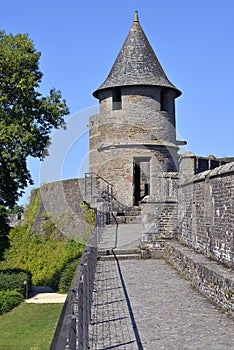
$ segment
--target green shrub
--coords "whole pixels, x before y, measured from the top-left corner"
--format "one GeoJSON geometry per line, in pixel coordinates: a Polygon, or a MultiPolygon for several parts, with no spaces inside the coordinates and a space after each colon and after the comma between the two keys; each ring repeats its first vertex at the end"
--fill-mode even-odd
{"type": "Polygon", "coordinates": [[[49,286],[56,290],[58,285],[61,272],[69,262],[79,258],[81,256],[84,246],[79,242],[70,239],[66,241],[63,235],[54,231],[43,235],[35,234],[32,237],[26,227],[22,226],[19,226],[11,229],[9,236],[10,242],[10,248],[5,252],[4,256],[5,260],[0,263],[0,269],[16,268],[18,269],[30,271],[32,275],[32,283],[35,285],[42,285],[49,286]]]}
{"type": "Polygon", "coordinates": [[[83,213],[83,217],[87,223],[94,227],[96,224],[96,211],[89,206],[86,202],[83,202],[80,206],[83,211],[84,211],[83,213]]]}
{"type": "Polygon", "coordinates": [[[9,290],[15,290],[22,294],[24,294],[25,290],[25,281],[28,281],[30,286],[29,276],[27,273],[16,269],[9,269],[5,270],[0,270],[0,291],[9,290]]]}
{"type": "Polygon", "coordinates": [[[4,291],[0,291],[0,315],[7,312],[11,311],[14,307],[18,306],[20,303],[24,301],[24,297],[22,294],[15,290],[8,290],[4,291]]]}
{"type": "Polygon", "coordinates": [[[71,262],[67,264],[67,265],[61,274],[58,286],[58,291],[61,293],[68,293],[70,287],[73,279],[74,274],[76,270],[79,260],[75,260],[71,262]]]}
{"type": "MultiPolygon", "coordinates": [[[[11,229],[8,235],[9,243],[9,248],[5,250],[3,256],[4,260],[0,262],[0,270],[15,269],[30,271],[33,285],[40,285],[49,286],[56,290],[58,286],[61,275],[61,273],[70,262],[78,259],[81,255],[84,248],[84,244],[66,237],[59,232],[48,214],[44,213],[42,216],[42,221],[37,232],[35,231],[34,226],[40,212],[41,203],[40,192],[39,190],[32,191],[31,200],[25,211],[24,221],[21,226],[18,226],[11,229]]],[[[14,285],[7,279],[11,277],[4,277],[3,285],[14,285]]],[[[18,289],[18,285],[14,289],[18,289]]],[[[21,279],[18,283],[21,284],[21,279]]],[[[22,277],[23,281],[26,279],[22,277]]]]}
{"type": "Polygon", "coordinates": [[[40,194],[40,190],[36,189],[35,189],[31,191],[30,202],[30,203],[26,208],[24,214],[24,226],[26,226],[27,227],[29,232],[31,232],[33,231],[33,227],[38,216],[39,216],[40,212],[41,199],[40,194]]]}
{"type": "Polygon", "coordinates": [[[9,246],[9,240],[7,236],[9,231],[9,227],[7,223],[7,215],[5,207],[2,205],[0,205],[0,260],[3,258],[4,252],[9,246]]]}

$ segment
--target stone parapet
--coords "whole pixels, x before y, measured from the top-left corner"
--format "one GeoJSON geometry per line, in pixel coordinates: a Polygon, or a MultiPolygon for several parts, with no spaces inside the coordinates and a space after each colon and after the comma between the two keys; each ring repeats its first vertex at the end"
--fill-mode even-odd
{"type": "Polygon", "coordinates": [[[177,242],[173,241],[167,242],[165,244],[165,257],[169,263],[173,265],[180,274],[189,280],[196,289],[197,289],[212,302],[221,307],[224,312],[228,312],[234,317],[234,278],[232,270],[213,261],[207,258],[203,255],[195,252],[190,248],[183,246],[177,242]]]}
{"type": "Polygon", "coordinates": [[[184,180],[180,186],[179,193],[179,219],[180,227],[178,233],[179,239],[188,245],[206,255],[231,267],[234,267],[234,248],[233,244],[234,234],[234,204],[233,200],[234,196],[234,163],[229,163],[222,166],[193,176],[188,179],[184,180]]]}
{"type": "Polygon", "coordinates": [[[177,219],[177,201],[151,201],[149,198],[150,202],[146,202],[141,205],[142,211],[142,242],[155,245],[158,240],[165,239],[170,239],[176,235],[177,219]]]}

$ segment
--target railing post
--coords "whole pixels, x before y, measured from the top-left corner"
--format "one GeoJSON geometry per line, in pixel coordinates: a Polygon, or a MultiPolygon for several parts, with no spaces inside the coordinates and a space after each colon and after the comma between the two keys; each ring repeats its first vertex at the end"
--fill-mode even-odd
{"type": "Polygon", "coordinates": [[[91,172],[91,175],[90,180],[91,178],[90,192],[91,197],[92,197],[93,191],[93,175],[91,172]]]}
{"type": "Polygon", "coordinates": [[[89,322],[88,318],[89,312],[89,283],[88,270],[88,266],[87,262],[85,262],[84,267],[84,281],[83,300],[83,348],[84,350],[88,350],[88,328],[89,322]]]}
{"type": "Polygon", "coordinates": [[[92,296],[92,290],[93,292],[92,285],[92,254],[92,247],[90,247],[90,251],[88,257],[88,270],[89,286],[89,296],[88,313],[88,322],[90,325],[91,313],[92,296]]]}
{"type": "Polygon", "coordinates": [[[89,302],[89,323],[91,319],[91,314],[92,298],[94,283],[95,274],[96,258],[96,237],[94,237],[93,244],[90,248],[89,268],[90,280],[90,284],[89,289],[90,287],[90,294],[89,292],[90,297],[89,302]]]}
{"type": "Polygon", "coordinates": [[[76,349],[76,337],[77,339],[76,334],[76,317],[73,313],[71,321],[71,325],[69,337],[69,349],[76,349]]]}
{"type": "Polygon", "coordinates": [[[84,344],[83,337],[84,339],[83,332],[83,321],[84,309],[83,311],[84,288],[83,275],[82,277],[79,284],[78,295],[78,350],[83,350],[84,348],[84,344]]]}
{"type": "Polygon", "coordinates": [[[87,173],[85,173],[85,198],[87,195],[87,173]]]}

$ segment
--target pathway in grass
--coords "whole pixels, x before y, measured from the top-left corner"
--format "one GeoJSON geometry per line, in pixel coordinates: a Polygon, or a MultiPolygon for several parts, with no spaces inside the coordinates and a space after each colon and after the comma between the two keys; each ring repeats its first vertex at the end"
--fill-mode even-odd
{"type": "Polygon", "coordinates": [[[48,350],[50,346],[57,323],[63,306],[62,304],[28,304],[24,303],[6,314],[0,316],[0,328],[1,332],[0,341],[0,349],[9,350],[48,350]]]}

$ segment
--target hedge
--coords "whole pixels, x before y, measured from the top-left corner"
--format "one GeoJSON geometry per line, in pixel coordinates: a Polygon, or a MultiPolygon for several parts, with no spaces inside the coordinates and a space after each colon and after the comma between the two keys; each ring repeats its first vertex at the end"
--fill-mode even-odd
{"type": "Polygon", "coordinates": [[[30,281],[30,274],[26,272],[19,269],[7,269],[5,270],[0,270],[0,291],[12,290],[16,290],[18,292],[24,295],[25,293],[25,281],[27,281],[29,287],[29,289],[31,284],[30,281]]]}
{"type": "Polygon", "coordinates": [[[4,291],[0,291],[0,315],[7,312],[11,311],[14,307],[18,306],[20,303],[24,301],[24,297],[22,294],[15,290],[8,290],[4,291]]]}
{"type": "Polygon", "coordinates": [[[68,263],[63,271],[60,276],[58,287],[58,292],[61,293],[68,293],[70,287],[78,264],[79,263],[79,259],[77,259],[73,261],[69,263],[68,263]]]}

